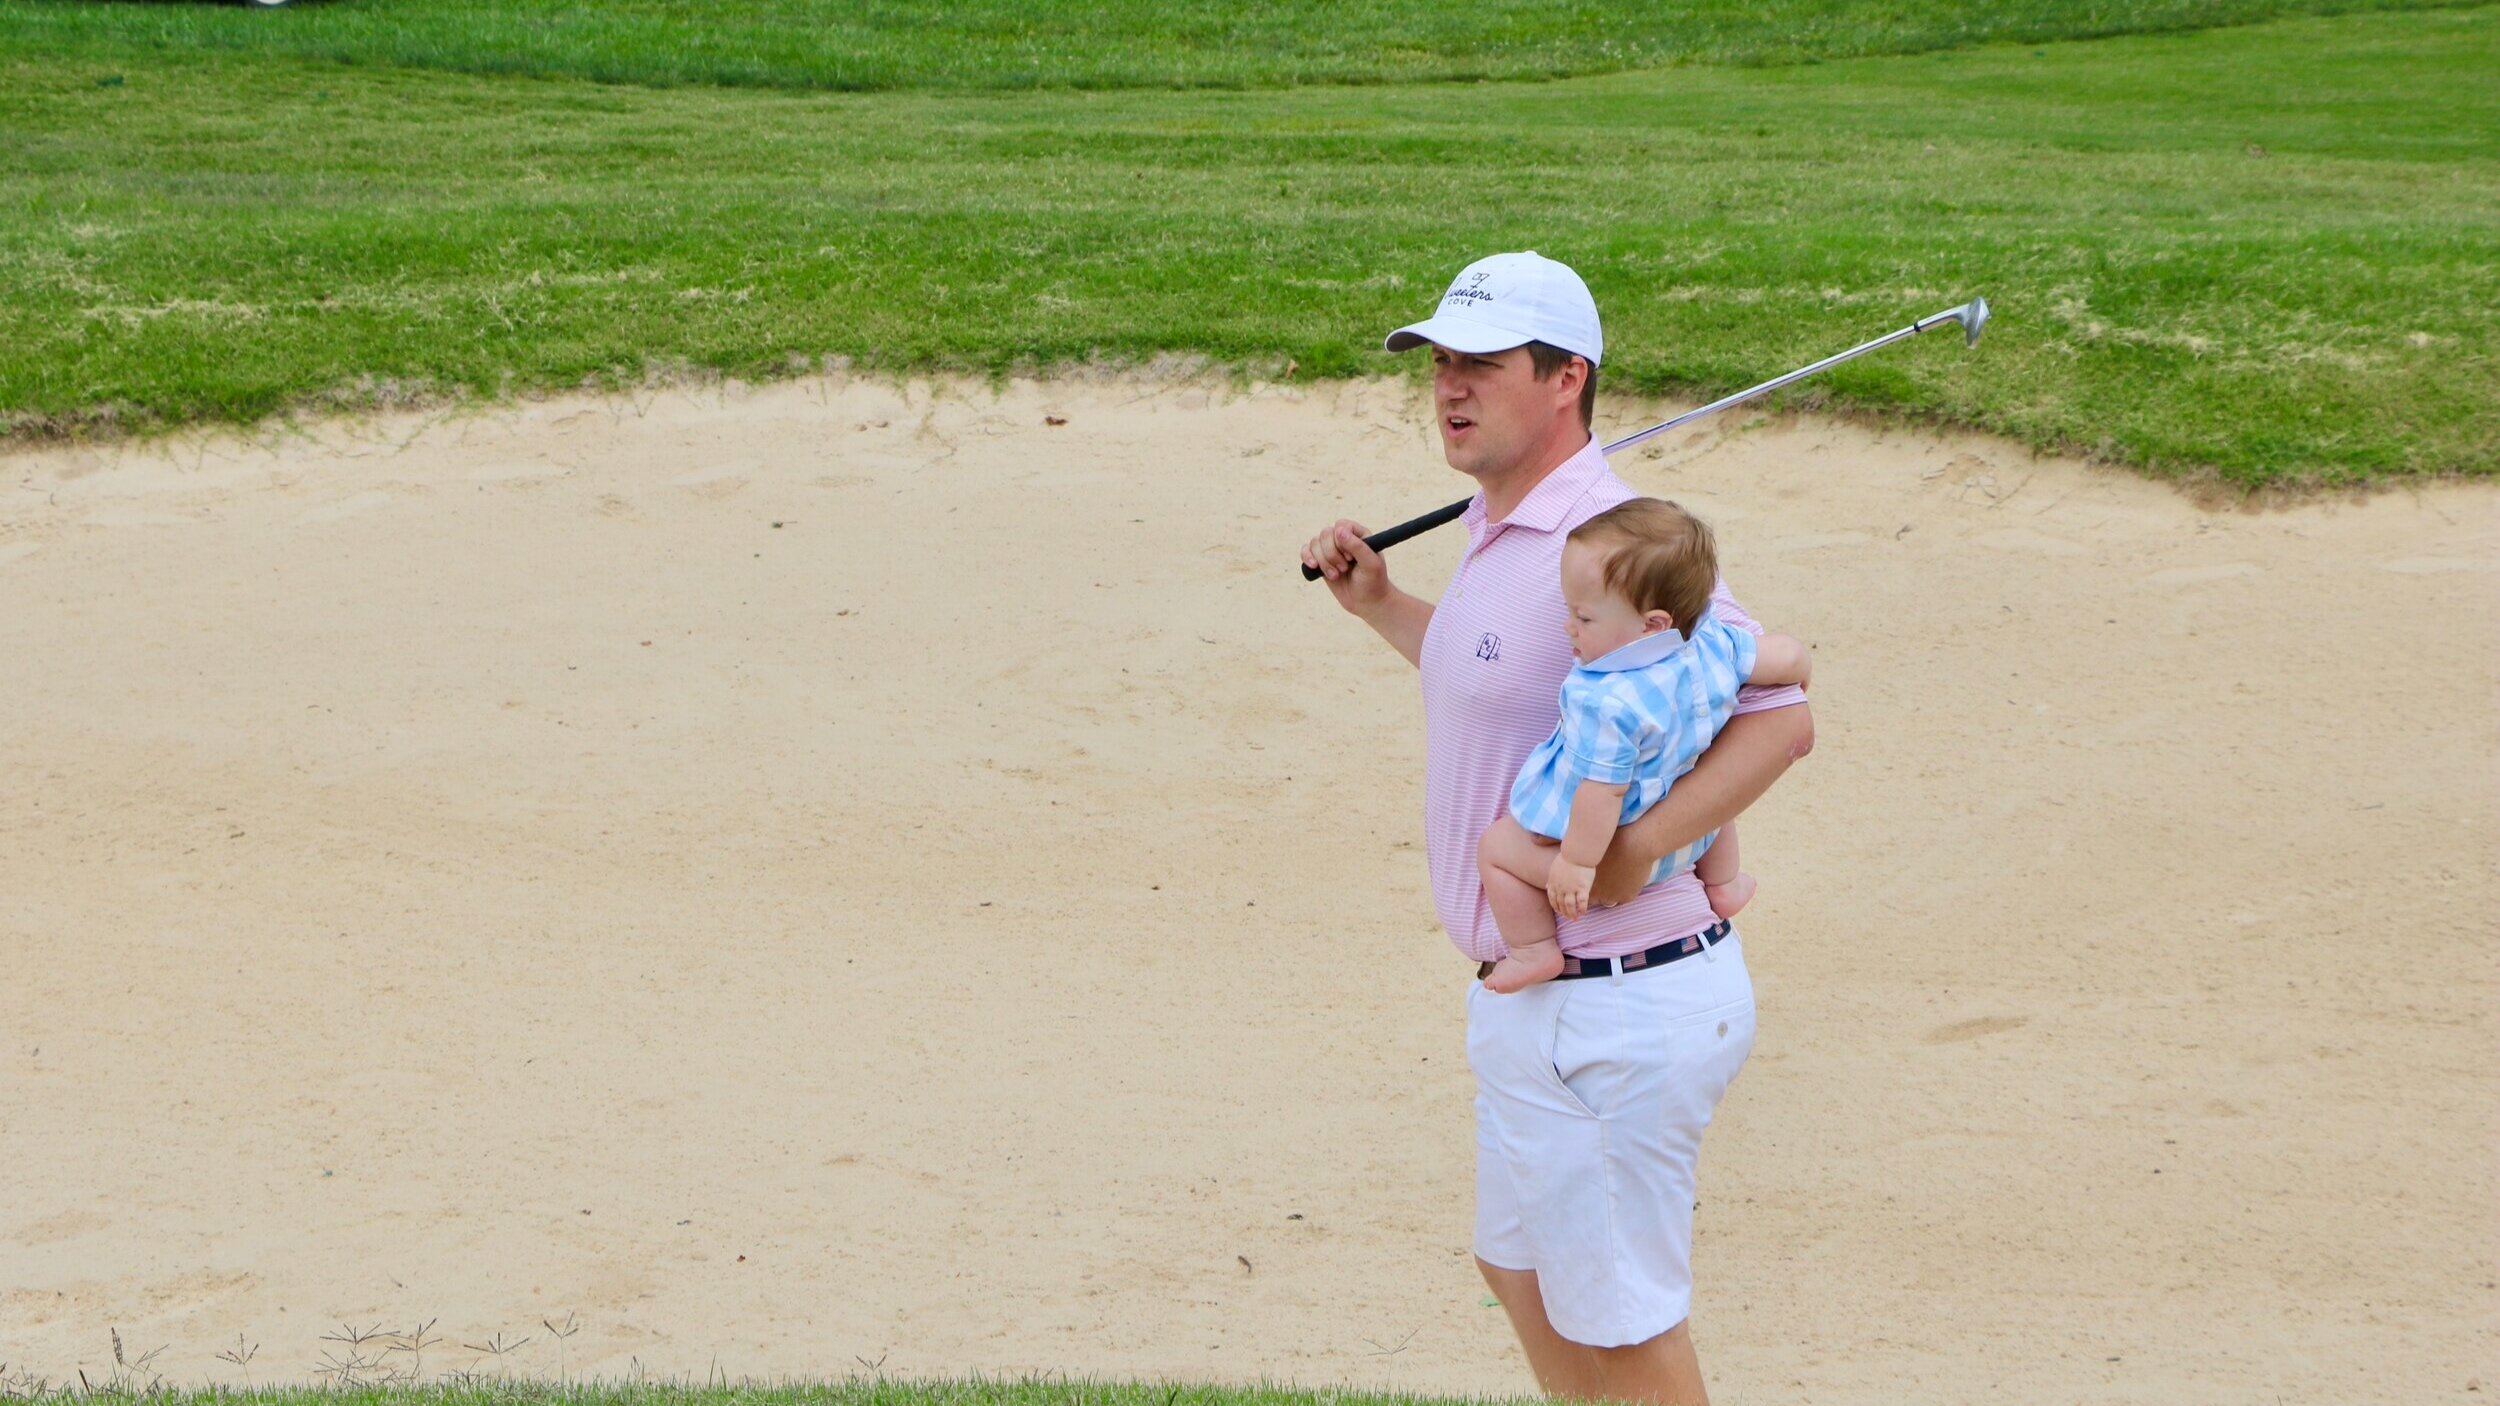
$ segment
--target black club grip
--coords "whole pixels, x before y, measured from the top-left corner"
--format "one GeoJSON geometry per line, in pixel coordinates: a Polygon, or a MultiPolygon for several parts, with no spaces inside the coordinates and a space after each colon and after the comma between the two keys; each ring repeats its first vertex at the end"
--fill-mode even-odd
{"type": "MultiPolygon", "coordinates": [[[[1383,551],[1412,537],[1455,520],[1461,516],[1472,499],[1461,500],[1365,537],[1363,542],[1375,552],[1383,551]]],[[[1301,569],[1305,580],[1319,580],[1323,573],[1305,564],[1301,569]]]]}

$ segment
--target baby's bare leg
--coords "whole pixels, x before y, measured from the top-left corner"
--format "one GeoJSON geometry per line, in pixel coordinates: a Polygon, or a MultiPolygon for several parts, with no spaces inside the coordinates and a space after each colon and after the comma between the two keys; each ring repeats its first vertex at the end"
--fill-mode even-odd
{"type": "Polygon", "coordinates": [[[1706,896],[1715,915],[1723,919],[1732,919],[1747,903],[1758,888],[1754,877],[1741,871],[1735,824],[1731,823],[1718,830],[1716,839],[1695,864],[1695,874],[1704,886],[1706,896]]]}
{"type": "Polygon", "coordinates": [[[1507,815],[1488,830],[1480,843],[1480,871],[1489,902],[1509,953],[1484,980],[1487,988],[1504,994],[1550,978],[1561,970],[1563,958],[1556,941],[1556,924],[1544,882],[1559,846],[1529,833],[1507,815]]]}

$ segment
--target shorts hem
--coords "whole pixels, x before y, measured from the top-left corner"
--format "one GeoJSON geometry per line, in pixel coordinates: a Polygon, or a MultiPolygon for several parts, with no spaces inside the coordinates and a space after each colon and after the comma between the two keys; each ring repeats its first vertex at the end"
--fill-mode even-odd
{"type": "Polygon", "coordinates": [[[1510,1272],[1535,1272],[1534,1265],[1511,1265],[1503,1263],[1486,1252],[1482,1247],[1471,1244],[1471,1255],[1481,1263],[1510,1272]]]}
{"type": "Polygon", "coordinates": [[[1678,1305],[1670,1315],[1662,1315],[1665,1319],[1662,1326],[1644,1330],[1640,1328],[1600,1330],[1593,1330],[1585,1334],[1578,1330],[1553,1321],[1549,1311],[1549,1323],[1564,1340],[1580,1346],[1602,1349],[1629,1347],[1644,1343],[1671,1331],[1689,1319],[1689,1300],[1684,1304],[1678,1305]]]}

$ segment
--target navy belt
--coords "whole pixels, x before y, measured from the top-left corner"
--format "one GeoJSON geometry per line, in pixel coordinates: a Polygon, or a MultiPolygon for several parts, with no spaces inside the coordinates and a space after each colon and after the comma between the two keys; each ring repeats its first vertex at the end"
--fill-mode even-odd
{"type": "MultiPolygon", "coordinates": [[[[1618,958],[1565,956],[1562,972],[1554,980],[1567,980],[1614,975],[1663,966],[1706,951],[1732,936],[1732,923],[1722,919],[1701,932],[1668,941],[1641,951],[1624,954],[1618,958]]],[[[1490,974],[1495,963],[1481,962],[1477,975],[1479,980],[1490,974]]]]}

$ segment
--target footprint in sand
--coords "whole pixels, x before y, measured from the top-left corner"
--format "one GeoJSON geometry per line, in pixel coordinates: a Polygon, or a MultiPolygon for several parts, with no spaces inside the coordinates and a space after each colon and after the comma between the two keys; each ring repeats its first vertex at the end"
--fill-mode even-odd
{"type": "Polygon", "coordinates": [[[118,508],[99,511],[81,519],[82,525],[100,527],[120,527],[174,525],[187,525],[197,520],[183,515],[130,508],[118,508]]]}
{"type": "Polygon", "coordinates": [[[2256,565],[2242,562],[2196,567],[2171,568],[2155,572],[2144,578],[2149,585],[2184,585],[2249,576],[2259,574],[2261,569],[2256,565]]]}
{"type": "Polygon", "coordinates": [[[1950,487],[1949,497],[1955,501],[1995,505],[2009,500],[2029,483],[2030,474],[2010,483],[2000,480],[1994,471],[1998,467],[1975,455],[1963,452],[1940,467],[1930,469],[1921,475],[1922,482],[1940,479],[1950,487]]]}
{"type": "Polygon", "coordinates": [[[1998,549],[2064,557],[2083,555],[2088,550],[2083,545],[2023,528],[2010,528],[1982,534],[1972,539],[1976,544],[1998,549]]]}
{"type": "Polygon", "coordinates": [[[684,485],[697,496],[710,501],[723,501],[735,495],[748,486],[748,481],[742,477],[726,476],[691,485],[684,485]]]}
{"type": "Polygon", "coordinates": [[[1868,533],[1854,531],[1830,532],[1777,539],[1770,544],[1771,550],[1778,552],[1805,551],[1839,547],[1852,547],[1865,544],[1872,540],[1868,533]]]}
{"type": "Polygon", "coordinates": [[[632,516],[635,510],[633,505],[629,500],[614,494],[603,494],[596,501],[594,509],[598,514],[611,518],[622,518],[632,516]]]}
{"type": "Polygon", "coordinates": [[[250,1291],[261,1285],[260,1277],[247,1271],[222,1271],[203,1269],[182,1273],[164,1281],[148,1284],[139,1289],[140,1302],[151,1312],[194,1311],[250,1291]]]}
{"type": "Polygon", "coordinates": [[[110,1228],[112,1222],[103,1216],[83,1210],[67,1210],[45,1217],[24,1226],[11,1237],[20,1246],[32,1247],[69,1239],[94,1231],[110,1228]]]}
{"type": "Polygon", "coordinates": [[[569,470],[549,464],[509,464],[485,467],[472,472],[468,478],[479,484],[524,484],[543,481],[564,476],[569,470]]]}
{"type": "Polygon", "coordinates": [[[299,526],[331,522],[371,512],[389,505],[394,501],[393,495],[385,492],[373,491],[355,495],[336,502],[318,505],[298,515],[293,524],[299,526]]]}
{"type": "Polygon", "coordinates": [[[2028,1017],[2001,1016],[1976,1018],[1945,1025],[1928,1032],[1923,1038],[1923,1043],[1936,1044],[1961,1042],[2016,1029],[2028,1023],[2028,1017]]]}
{"type": "Polygon", "coordinates": [[[1241,548],[1225,543],[1219,543],[1206,549],[1203,554],[1218,560],[1228,575],[1245,575],[1254,574],[1262,568],[1262,564],[1241,548]]]}
{"type": "Polygon", "coordinates": [[[2484,573],[2500,570],[2500,560],[2439,557],[2416,557],[2380,563],[2380,570],[2402,574],[2484,573]]]}
{"type": "Polygon", "coordinates": [[[686,489],[698,496],[713,501],[725,500],[743,490],[749,484],[742,467],[712,468],[671,479],[672,486],[686,489]]]}

